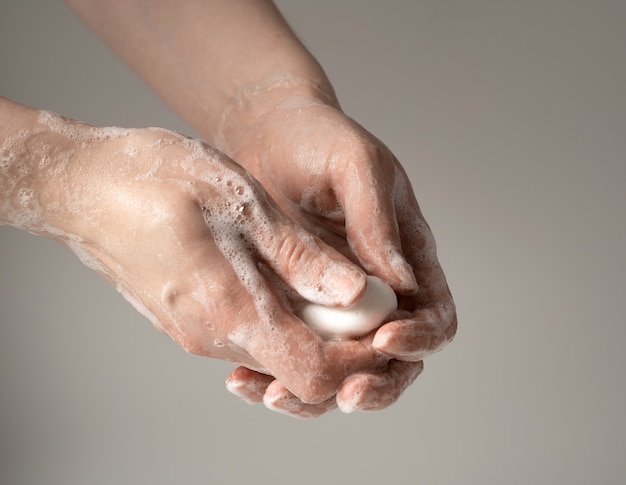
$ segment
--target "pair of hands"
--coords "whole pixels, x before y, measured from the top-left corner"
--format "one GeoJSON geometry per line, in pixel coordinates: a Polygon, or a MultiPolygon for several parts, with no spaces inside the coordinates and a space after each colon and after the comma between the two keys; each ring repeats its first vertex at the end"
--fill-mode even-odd
{"type": "Polygon", "coordinates": [[[264,402],[270,409],[300,417],[316,417],[339,406],[343,411],[383,409],[393,403],[423,370],[422,358],[444,347],[453,337],[457,327],[454,305],[437,259],[433,237],[422,216],[403,168],[386,147],[337,108],[316,100],[297,98],[249,118],[233,115],[234,125],[223,148],[239,163],[205,144],[162,129],[129,130],[92,128],[52,118],[44,120],[67,147],[63,175],[45,189],[57,208],[56,235],[116,287],[140,311],[188,352],[241,364],[229,377],[226,388],[248,402],[264,402]],[[399,307],[390,322],[360,340],[329,340],[321,338],[292,314],[291,304],[302,298],[329,305],[346,306],[357,300],[364,288],[366,270],[390,284],[399,296],[399,307]]]}

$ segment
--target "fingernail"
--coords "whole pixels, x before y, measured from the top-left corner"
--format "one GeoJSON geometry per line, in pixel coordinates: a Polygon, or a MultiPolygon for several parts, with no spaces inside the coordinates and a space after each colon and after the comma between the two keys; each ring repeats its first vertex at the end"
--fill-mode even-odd
{"type": "Polygon", "coordinates": [[[338,399],[337,402],[339,410],[347,415],[355,411],[363,411],[376,406],[379,398],[378,393],[372,389],[363,389],[363,390],[356,392],[350,399],[345,401],[338,399]]]}
{"type": "Polygon", "coordinates": [[[395,248],[390,249],[389,265],[399,279],[399,285],[404,293],[414,293],[418,291],[418,286],[413,269],[400,252],[395,248]]]}
{"type": "Polygon", "coordinates": [[[344,388],[337,395],[337,404],[339,409],[342,413],[349,414],[355,411],[360,410],[368,392],[367,379],[364,375],[354,375],[347,380],[344,384],[344,388]]]}
{"type": "MultiPolygon", "coordinates": [[[[365,290],[366,282],[366,277],[365,273],[353,266],[344,265],[339,269],[332,272],[332,275],[328,275],[325,287],[327,295],[333,302],[329,305],[351,306],[365,290]]],[[[319,302],[323,304],[329,304],[326,302],[319,302]]]]}
{"type": "Polygon", "coordinates": [[[290,414],[293,412],[298,412],[299,406],[296,399],[292,399],[284,393],[278,393],[274,395],[266,393],[263,398],[263,403],[265,407],[273,411],[284,414],[290,414]]]}
{"type": "Polygon", "coordinates": [[[276,395],[274,396],[270,396],[266,394],[263,398],[263,402],[265,406],[271,409],[272,409],[276,408],[276,404],[280,401],[281,397],[281,396],[276,395]]]}
{"type": "Polygon", "coordinates": [[[372,344],[373,348],[377,350],[381,350],[387,347],[389,341],[391,336],[390,332],[379,331],[375,335],[372,344]]]}
{"type": "Polygon", "coordinates": [[[243,398],[247,397],[243,390],[247,385],[244,381],[234,380],[227,380],[225,383],[226,389],[231,393],[238,397],[243,398]]]}

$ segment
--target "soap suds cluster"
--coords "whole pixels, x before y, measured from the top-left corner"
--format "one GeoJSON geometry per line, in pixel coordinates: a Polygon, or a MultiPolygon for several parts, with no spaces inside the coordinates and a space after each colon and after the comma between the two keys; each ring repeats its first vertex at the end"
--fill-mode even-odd
{"type": "Polygon", "coordinates": [[[39,220],[41,213],[41,209],[35,196],[32,186],[35,175],[28,161],[33,155],[29,152],[28,141],[37,136],[38,132],[30,131],[24,131],[13,137],[6,139],[0,147],[0,186],[4,192],[2,212],[7,215],[8,220],[12,225],[21,229],[27,229],[39,220]]]}

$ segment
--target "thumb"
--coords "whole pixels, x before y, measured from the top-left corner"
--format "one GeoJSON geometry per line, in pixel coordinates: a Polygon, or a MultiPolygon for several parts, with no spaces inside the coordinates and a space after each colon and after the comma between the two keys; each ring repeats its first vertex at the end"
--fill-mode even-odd
{"type": "MultiPolygon", "coordinates": [[[[252,252],[289,286],[304,298],[314,303],[329,306],[348,306],[356,301],[365,290],[366,278],[364,271],[320,239],[306,231],[302,226],[285,214],[256,179],[247,173],[238,182],[237,190],[238,202],[219,205],[205,204],[205,219],[213,228],[214,234],[223,240],[229,240],[245,253],[252,252]]],[[[232,252],[233,248],[225,247],[222,251],[232,252]]]]}
{"type": "Polygon", "coordinates": [[[364,292],[366,284],[366,276],[365,272],[338,252],[291,220],[287,220],[275,227],[271,243],[261,248],[262,257],[279,276],[302,297],[309,301],[327,306],[348,306],[355,302],[364,292]]]}

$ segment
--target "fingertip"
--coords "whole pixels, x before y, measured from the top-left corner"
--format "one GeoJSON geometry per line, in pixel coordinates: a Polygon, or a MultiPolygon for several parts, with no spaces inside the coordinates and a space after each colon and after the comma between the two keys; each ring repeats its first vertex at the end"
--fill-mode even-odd
{"type": "Polygon", "coordinates": [[[262,374],[242,366],[233,371],[226,380],[225,385],[226,389],[232,394],[238,397],[247,403],[252,404],[256,404],[262,402],[264,393],[268,385],[274,379],[270,376],[262,374]]]}
{"type": "Polygon", "coordinates": [[[395,248],[390,251],[388,266],[395,276],[397,280],[391,284],[395,291],[401,294],[408,295],[417,293],[418,289],[418,284],[412,266],[407,261],[402,253],[395,248]]]}
{"type": "Polygon", "coordinates": [[[321,274],[320,280],[316,286],[308,291],[304,289],[300,292],[303,297],[311,302],[331,307],[346,307],[350,306],[358,300],[365,291],[367,283],[367,276],[365,272],[351,263],[337,262],[333,262],[321,274]]]}
{"type": "Polygon", "coordinates": [[[411,385],[423,370],[423,362],[407,362],[394,360],[390,362],[386,371],[372,374],[361,374],[353,375],[345,381],[337,395],[337,404],[340,410],[345,413],[351,413],[357,410],[364,411],[376,411],[384,409],[395,403],[407,387],[411,385]]]}
{"type": "Polygon", "coordinates": [[[348,402],[338,399],[337,400],[338,409],[343,413],[346,414],[350,414],[357,410],[358,408],[352,402],[348,402]]]}
{"type": "Polygon", "coordinates": [[[267,409],[278,413],[283,414],[300,419],[310,419],[319,417],[333,410],[336,406],[335,402],[331,399],[318,404],[307,404],[302,401],[278,381],[274,381],[267,389],[263,398],[263,402],[267,409]]]}
{"type": "Polygon", "coordinates": [[[336,398],[338,409],[345,414],[350,414],[358,410],[362,410],[364,402],[376,401],[376,392],[368,383],[368,376],[359,374],[350,377],[344,382],[336,398]]]}
{"type": "Polygon", "coordinates": [[[358,250],[357,255],[362,266],[371,274],[377,276],[390,285],[397,294],[406,295],[412,295],[417,293],[419,288],[413,267],[407,260],[402,252],[395,244],[391,243],[386,246],[375,246],[363,247],[358,250]]]}
{"type": "Polygon", "coordinates": [[[423,308],[415,312],[410,318],[389,322],[378,329],[372,342],[372,346],[378,351],[398,360],[417,362],[445,347],[454,337],[456,329],[456,314],[454,309],[444,304],[423,308]]]}
{"type": "Polygon", "coordinates": [[[391,336],[391,332],[386,329],[381,327],[376,332],[373,339],[372,343],[372,347],[378,351],[385,353],[388,347],[391,336]]]}
{"type": "Polygon", "coordinates": [[[385,324],[375,333],[372,343],[372,347],[378,351],[390,357],[401,360],[415,362],[422,360],[428,352],[424,348],[428,342],[423,342],[424,338],[416,338],[413,328],[405,322],[400,321],[396,321],[385,324]]]}
{"type": "Polygon", "coordinates": [[[263,403],[268,407],[272,407],[279,401],[287,396],[289,392],[279,381],[275,380],[266,388],[263,398],[263,403]]]}
{"type": "Polygon", "coordinates": [[[252,399],[245,391],[245,383],[242,381],[236,381],[228,379],[225,384],[227,390],[232,394],[238,397],[248,404],[254,404],[260,401],[252,399]]]}
{"type": "Polygon", "coordinates": [[[358,300],[365,291],[367,283],[367,276],[365,272],[356,266],[349,263],[346,264],[342,263],[335,269],[334,274],[329,275],[328,295],[336,304],[332,306],[348,307],[358,300]]]}

